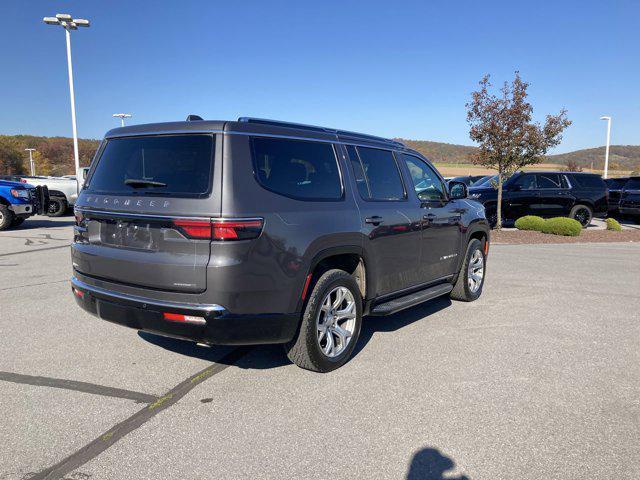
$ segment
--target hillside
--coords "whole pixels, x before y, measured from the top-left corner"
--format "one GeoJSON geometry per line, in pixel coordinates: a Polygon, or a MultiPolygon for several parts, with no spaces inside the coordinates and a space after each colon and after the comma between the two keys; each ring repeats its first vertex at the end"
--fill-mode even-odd
{"type": "MultiPolygon", "coordinates": [[[[74,174],[73,142],[71,138],[63,137],[49,137],[25,135],[0,135],[0,174],[29,174],[29,155],[24,148],[35,148],[36,150],[33,154],[36,167],[36,175],[57,175],[74,174]]],[[[79,154],[81,166],[88,166],[99,144],[99,140],[85,139],[79,139],[79,154]]]]}
{"type": "Polygon", "coordinates": [[[472,156],[477,151],[477,147],[452,144],[421,140],[413,140],[398,138],[397,139],[409,147],[419,152],[432,161],[438,163],[453,163],[457,164],[464,163],[472,163],[472,156]]]}
{"type": "MultiPolygon", "coordinates": [[[[49,137],[25,135],[0,135],[0,174],[29,174],[29,158],[25,148],[35,148],[34,159],[36,166],[36,173],[42,175],[61,175],[73,173],[73,146],[71,137],[49,137]]],[[[420,152],[435,163],[458,165],[472,163],[473,154],[477,151],[477,147],[422,140],[396,139],[420,152]]],[[[595,169],[601,169],[604,159],[604,146],[549,156],[544,163],[565,165],[570,161],[574,161],[583,168],[591,168],[592,162],[595,169]]],[[[615,145],[610,148],[610,170],[640,171],[640,146],[631,146],[615,145]]],[[[81,166],[88,166],[100,141],[91,139],[79,139],[80,161],[81,166]]]]}
{"type": "MultiPolygon", "coordinates": [[[[605,156],[605,146],[601,147],[579,150],[563,154],[554,155],[548,156],[548,161],[552,163],[566,164],[570,161],[575,161],[580,167],[590,168],[593,163],[596,169],[603,168],[603,164],[605,156]]],[[[610,147],[609,160],[609,168],[612,170],[630,170],[640,171],[640,146],[634,145],[614,145],[610,147]]]]}

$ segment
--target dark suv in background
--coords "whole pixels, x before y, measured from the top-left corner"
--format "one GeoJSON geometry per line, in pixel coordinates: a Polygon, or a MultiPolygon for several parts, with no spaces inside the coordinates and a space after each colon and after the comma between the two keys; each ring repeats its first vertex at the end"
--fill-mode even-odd
{"type": "Polygon", "coordinates": [[[235,121],[193,121],[132,126],[111,130],[99,148],[75,208],[76,223],[72,253],[73,270],[72,289],[79,306],[101,318],[130,327],[211,344],[246,344],[283,343],[290,359],[303,368],[324,372],[339,367],[352,355],[359,334],[363,315],[387,315],[444,294],[463,301],[477,300],[483,289],[490,231],[481,205],[466,199],[466,185],[452,182],[447,189],[441,176],[427,159],[396,141],[344,131],[257,119],[235,121]]]}
{"type": "MultiPolygon", "coordinates": [[[[608,210],[608,199],[607,186],[599,175],[579,172],[517,172],[503,184],[503,192],[502,215],[505,223],[509,224],[526,215],[537,215],[543,217],[567,216],[578,220],[584,227],[588,226],[594,215],[605,215],[608,210]]],[[[469,188],[469,198],[479,201],[485,206],[488,218],[492,224],[496,223],[497,189],[490,185],[484,184],[482,186],[469,188]]]]}
{"type": "Polygon", "coordinates": [[[619,204],[619,211],[622,216],[634,218],[636,222],[640,222],[640,176],[638,177],[630,177],[625,184],[621,192],[619,204]]]}

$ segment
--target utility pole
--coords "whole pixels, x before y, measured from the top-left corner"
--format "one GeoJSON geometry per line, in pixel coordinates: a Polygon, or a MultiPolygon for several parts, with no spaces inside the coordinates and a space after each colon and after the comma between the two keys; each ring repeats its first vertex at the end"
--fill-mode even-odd
{"type": "Polygon", "coordinates": [[[607,122],[606,148],[605,155],[605,159],[603,179],[608,179],[608,172],[609,156],[610,144],[611,122],[611,116],[602,116],[600,120],[606,120],[607,122]]]}

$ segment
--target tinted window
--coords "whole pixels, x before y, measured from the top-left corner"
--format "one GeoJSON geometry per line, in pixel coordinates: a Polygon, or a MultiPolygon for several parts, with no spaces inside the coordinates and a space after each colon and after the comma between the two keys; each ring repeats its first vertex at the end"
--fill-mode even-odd
{"type": "Polygon", "coordinates": [[[640,190],[640,178],[633,178],[629,179],[624,188],[628,190],[640,190]]]}
{"type": "Polygon", "coordinates": [[[118,138],[108,140],[87,187],[88,191],[129,195],[200,196],[209,193],[211,178],[214,140],[212,135],[176,135],[167,136],[118,138]]]}
{"type": "MultiPolygon", "coordinates": [[[[363,147],[356,147],[362,170],[367,181],[369,198],[375,200],[398,200],[403,199],[405,195],[399,171],[393,155],[390,151],[363,147]]],[[[361,195],[364,193],[360,190],[361,195]]]]}
{"type": "Polygon", "coordinates": [[[558,189],[563,187],[559,174],[537,174],[536,177],[537,184],[537,188],[542,189],[558,189]]]}
{"type": "Polygon", "coordinates": [[[604,189],[606,185],[600,176],[596,175],[582,174],[583,175],[575,174],[571,177],[580,187],[585,188],[589,188],[604,189]]]}
{"type": "Polygon", "coordinates": [[[327,143],[268,138],[252,138],[256,177],[264,187],[277,193],[296,198],[305,199],[338,199],[342,197],[341,182],[333,146],[327,143]]]}
{"type": "Polygon", "coordinates": [[[623,178],[621,179],[608,179],[604,180],[609,189],[621,189],[625,185],[628,180],[627,178],[623,178]]]}
{"type": "Polygon", "coordinates": [[[358,190],[361,197],[367,199],[371,198],[371,196],[367,182],[364,173],[363,167],[358,155],[354,146],[347,146],[348,153],[350,162],[352,166],[358,190]]]}
{"type": "Polygon", "coordinates": [[[440,179],[430,166],[420,159],[412,155],[401,154],[402,159],[404,160],[410,173],[414,188],[419,199],[424,201],[433,200],[441,200],[446,198],[444,187],[440,179]]]}
{"type": "Polygon", "coordinates": [[[514,181],[514,186],[519,186],[521,190],[529,190],[536,189],[535,175],[522,175],[514,181]]]}

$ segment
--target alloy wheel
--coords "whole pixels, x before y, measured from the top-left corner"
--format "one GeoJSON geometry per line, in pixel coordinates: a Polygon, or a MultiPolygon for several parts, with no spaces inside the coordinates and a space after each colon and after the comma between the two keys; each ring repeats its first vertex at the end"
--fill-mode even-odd
{"type": "Polygon", "coordinates": [[[484,275],[484,258],[482,252],[477,248],[472,255],[469,261],[467,276],[469,290],[475,294],[481,287],[484,275]]]}
{"type": "Polygon", "coordinates": [[[349,289],[343,286],[339,286],[331,290],[325,297],[322,302],[316,319],[317,335],[317,340],[321,350],[324,355],[330,358],[336,357],[343,353],[349,344],[354,333],[356,325],[356,317],[357,313],[355,300],[353,295],[349,289]]]}

